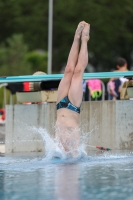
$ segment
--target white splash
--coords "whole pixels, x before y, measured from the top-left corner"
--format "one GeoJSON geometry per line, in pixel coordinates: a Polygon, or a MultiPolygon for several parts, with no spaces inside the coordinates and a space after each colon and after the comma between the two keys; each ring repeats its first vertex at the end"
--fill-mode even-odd
{"type": "MultiPolygon", "coordinates": [[[[16,123],[21,123],[21,126],[17,126],[18,127],[17,131],[20,134],[19,139],[17,139],[17,138],[11,141],[10,140],[6,140],[6,143],[13,143],[18,142],[16,143],[28,142],[32,142],[33,140],[38,142],[43,141],[45,150],[45,157],[46,159],[59,158],[65,159],[70,158],[72,158],[73,153],[71,152],[73,151],[65,151],[64,148],[58,138],[54,136],[50,133],[45,128],[41,127],[32,126],[25,123],[17,120],[16,123]],[[24,139],[22,136],[22,131],[26,131],[27,133],[26,137],[24,139]],[[40,135],[42,139],[41,140],[37,138],[36,140],[36,135],[40,135]],[[19,128],[20,127],[22,127],[23,124],[23,129],[19,128]],[[35,139],[32,139],[33,138],[35,139]]],[[[93,131],[94,131],[94,127],[90,132],[85,132],[84,128],[85,124],[84,125],[82,128],[82,130],[80,138],[80,144],[78,148],[79,149],[76,149],[78,156],[76,157],[80,158],[87,157],[87,155],[86,148],[91,136],[93,131]]],[[[74,140],[71,144],[72,148],[76,141],[76,134],[77,130],[75,128],[72,132],[70,129],[69,135],[71,131],[71,134],[74,136],[71,138],[75,138],[75,142],[74,140]]],[[[59,130],[57,130],[58,134],[59,132],[59,130]]],[[[79,131],[81,130],[79,127],[79,131]]],[[[54,127],[55,129],[56,130],[56,127],[54,127]]]]}
{"type": "MultiPolygon", "coordinates": [[[[55,138],[49,134],[47,130],[41,127],[40,128],[34,127],[32,127],[32,130],[37,133],[40,134],[43,140],[45,149],[45,158],[48,159],[57,158],[66,159],[71,157],[71,152],[66,152],[63,147],[62,145],[57,138],[55,138]]],[[[78,149],[77,150],[79,154],[78,158],[85,157],[87,156],[87,153],[85,149],[86,149],[86,144],[85,142],[86,138],[85,136],[81,136],[81,143],[78,149]]]]}

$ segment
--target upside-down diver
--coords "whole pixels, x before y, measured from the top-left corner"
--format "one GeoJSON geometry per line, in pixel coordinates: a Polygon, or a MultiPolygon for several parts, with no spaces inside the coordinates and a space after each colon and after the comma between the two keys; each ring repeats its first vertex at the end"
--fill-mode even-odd
{"type": "Polygon", "coordinates": [[[82,87],[83,75],[84,71],[87,66],[88,62],[88,49],[87,45],[89,38],[90,26],[91,25],[83,21],[79,23],[75,33],[73,43],[68,57],[67,64],[65,69],[64,76],[61,81],[58,88],[57,101],[57,114],[56,129],[55,136],[59,143],[59,147],[68,154],[73,157],[78,157],[79,155],[79,151],[78,151],[80,143],[80,137],[79,120],[80,108],[82,100],[83,92],[82,87]],[[81,47],[80,45],[81,42],[81,47]]]}

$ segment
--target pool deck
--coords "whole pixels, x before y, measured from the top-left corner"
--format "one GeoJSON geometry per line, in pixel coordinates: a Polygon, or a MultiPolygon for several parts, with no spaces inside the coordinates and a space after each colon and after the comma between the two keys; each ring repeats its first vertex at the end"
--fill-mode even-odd
{"type": "Polygon", "coordinates": [[[5,144],[0,144],[0,154],[3,153],[5,153],[5,144]]]}

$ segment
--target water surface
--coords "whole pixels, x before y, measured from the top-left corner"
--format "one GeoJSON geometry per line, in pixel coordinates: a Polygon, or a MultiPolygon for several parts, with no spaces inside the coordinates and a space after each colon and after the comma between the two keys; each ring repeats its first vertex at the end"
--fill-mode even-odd
{"type": "Polygon", "coordinates": [[[75,159],[59,159],[55,158],[49,159],[42,153],[18,154],[0,155],[0,200],[39,200],[43,199],[48,200],[86,200],[90,199],[93,200],[98,199],[125,200],[133,200],[133,153],[128,151],[113,151],[109,152],[91,151],[85,158],[75,159]]]}

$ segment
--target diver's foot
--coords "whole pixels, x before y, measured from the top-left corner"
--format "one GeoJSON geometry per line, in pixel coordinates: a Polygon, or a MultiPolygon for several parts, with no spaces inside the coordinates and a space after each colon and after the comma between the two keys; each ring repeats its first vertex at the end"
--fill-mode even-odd
{"type": "Polygon", "coordinates": [[[82,41],[84,40],[88,41],[90,38],[90,34],[89,36],[90,32],[90,24],[86,23],[85,23],[82,33],[82,37],[81,35],[82,39],[81,37],[82,41]]]}
{"type": "Polygon", "coordinates": [[[79,40],[81,38],[82,32],[86,23],[83,21],[81,21],[78,25],[78,26],[75,33],[75,37],[74,38],[79,40]]]}

